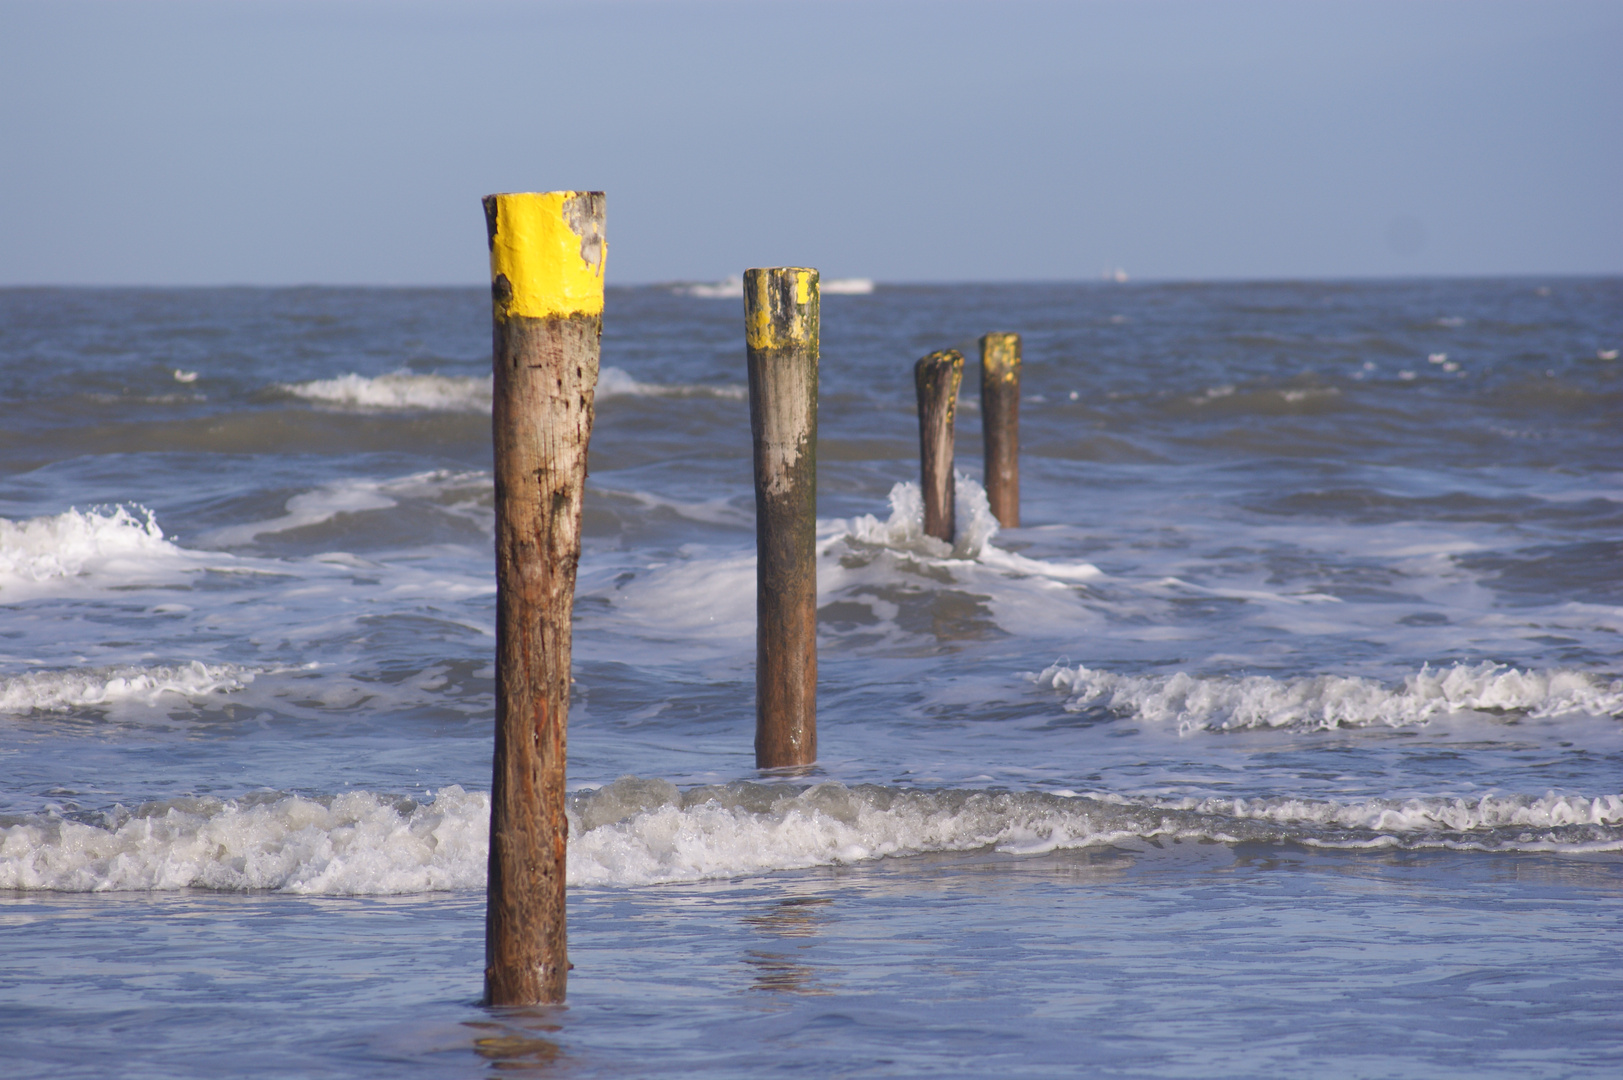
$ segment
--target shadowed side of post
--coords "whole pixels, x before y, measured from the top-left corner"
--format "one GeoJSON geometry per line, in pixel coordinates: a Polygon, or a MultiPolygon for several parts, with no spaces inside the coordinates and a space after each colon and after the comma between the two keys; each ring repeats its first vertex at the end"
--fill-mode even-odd
{"type": "Polygon", "coordinates": [[[807,766],[817,759],[816,706],[816,458],[820,304],[818,271],[791,267],[746,270],[744,283],[747,351],[757,519],[757,724],[755,745],[757,768],[807,766]]]}
{"type": "Polygon", "coordinates": [[[565,765],[572,643],[571,613],[579,554],[583,487],[599,366],[604,262],[604,195],[599,192],[497,194],[484,199],[491,258],[493,309],[493,430],[496,510],[496,728],[491,801],[485,985],[487,1005],[522,1005],[562,1002],[567,982],[565,765]]]}
{"type": "Polygon", "coordinates": [[[944,350],[922,357],[915,365],[915,383],[917,395],[925,533],[951,545],[955,537],[954,440],[955,413],[965,359],[955,350],[944,350]]]}
{"type": "Polygon", "coordinates": [[[991,512],[1002,527],[1015,528],[1020,526],[1019,450],[1018,417],[1020,391],[1021,339],[1018,333],[990,333],[981,337],[981,411],[985,457],[985,486],[991,512]]]}

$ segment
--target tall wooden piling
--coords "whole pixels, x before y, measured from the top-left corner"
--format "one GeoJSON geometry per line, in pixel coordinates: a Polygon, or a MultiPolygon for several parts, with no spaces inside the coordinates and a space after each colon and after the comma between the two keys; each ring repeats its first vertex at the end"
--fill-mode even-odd
{"type": "Polygon", "coordinates": [[[985,486],[991,512],[1003,527],[1015,528],[1020,524],[1018,408],[1020,393],[1021,339],[1018,333],[988,333],[981,338],[981,411],[985,458],[985,486]]]}
{"type": "Polygon", "coordinates": [[[924,513],[924,532],[951,545],[955,537],[954,452],[954,422],[964,360],[957,350],[944,350],[922,357],[915,365],[915,384],[917,396],[924,513]]]}
{"type": "Polygon", "coordinates": [[[484,200],[491,260],[493,307],[493,424],[496,512],[496,726],[490,824],[485,986],[487,1005],[525,1005],[563,1001],[568,969],[565,908],[567,824],[564,805],[567,715],[570,695],[571,613],[579,554],[583,487],[599,367],[604,261],[604,195],[599,192],[496,194],[484,200]]]}
{"type": "Polygon", "coordinates": [[[816,708],[816,458],[820,304],[818,271],[791,267],[746,270],[744,282],[747,354],[757,520],[757,694],[756,761],[759,768],[809,765],[817,759],[816,708]]]}

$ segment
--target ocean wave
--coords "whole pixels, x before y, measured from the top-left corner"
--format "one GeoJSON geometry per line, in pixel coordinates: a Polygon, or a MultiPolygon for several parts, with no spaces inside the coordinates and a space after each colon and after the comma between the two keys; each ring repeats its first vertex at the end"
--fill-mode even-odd
{"type": "Polygon", "coordinates": [[[278,384],[277,388],[296,397],[323,404],[361,410],[429,410],[488,413],[491,407],[491,377],[449,376],[398,371],[374,377],[350,373],[331,378],[288,384],[278,384]]]}
{"type": "Polygon", "coordinates": [[[168,694],[192,700],[242,689],[253,681],[257,671],[232,664],[208,665],[195,661],[184,665],[140,667],[123,666],[89,670],[63,671],[36,671],[0,680],[0,713],[64,712],[70,709],[112,705],[128,702],[156,705],[168,694]]]}
{"type": "MultiPolygon", "coordinates": [[[[450,376],[399,371],[374,377],[350,373],[328,379],[278,384],[276,389],[301,399],[332,407],[360,411],[391,411],[408,410],[489,413],[492,401],[492,379],[488,376],[450,376]]],[[[599,400],[618,396],[647,397],[683,397],[704,396],[735,400],[747,399],[747,387],[735,384],[660,384],[637,380],[621,368],[610,366],[601,368],[595,394],[599,400]]]]}
{"type": "MultiPolygon", "coordinates": [[[[1026,791],[928,790],[828,782],[807,787],[742,781],[681,791],[664,780],[624,777],[605,787],[569,796],[568,884],[613,887],[728,878],[934,852],[989,850],[1019,856],[1066,849],[1186,842],[1297,844],[1311,848],[1584,852],[1623,850],[1623,795],[1486,795],[1473,799],[1442,797],[1337,802],[1302,799],[1156,799],[1026,791]]],[[[381,894],[481,888],[485,885],[489,796],[448,786],[425,803],[362,792],[326,797],[269,794],[242,800],[182,799],[111,812],[91,823],[48,813],[0,825],[0,888],[71,891],[207,889],[262,889],[311,894],[381,894]]]]}
{"type": "Polygon", "coordinates": [[[0,518],[0,600],[13,601],[56,589],[78,578],[111,578],[126,585],[198,566],[198,556],[167,540],[150,509],[120,505],[83,511],[71,508],[63,513],[19,521],[0,518]]]}
{"type": "Polygon", "coordinates": [[[965,473],[956,472],[954,485],[955,539],[950,545],[923,532],[923,498],[920,486],[911,480],[895,483],[888,496],[890,515],[882,521],[872,514],[849,519],[833,519],[818,522],[820,553],[828,554],[836,545],[853,543],[901,551],[935,560],[971,560],[985,566],[1025,575],[1072,581],[1085,581],[1103,576],[1092,564],[1032,559],[1001,549],[992,542],[1001,528],[990,510],[988,497],[981,483],[965,473]]]}
{"type": "Polygon", "coordinates": [[[491,490],[492,482],[489,472],[438,469],[386,479],[350,478],[334,481],[292,496],[284,504],[285,513],[278,517],[220,527],[198,537],[199,545],[226,548],[248,544],[261,537],[324,524],[341,515],[393,509],[404,500],[430,504],[434,509],[482,524],[489,520],[489,511],[482,501],[491,490]]]}
{"type": "Polygon", "coordinates": [[[1579,714],[1603,716],[1623,714],[1623,681],[1610,681],[1576,670],[1524,671],[1489,662],[1435,669],[1428,666],[1394,686],[1364,677],[1322,675],[1283,679],[1261,676],[1199,678],[1182,672],[1163,676],[1132,676],[1074,666],[1054,665],[1030,677],[1039,685],[1068,694],[1064,707],[1071,712],[1100,708],[1156,724],[1175,724],[1181,735],[1199,731],[1291,727],[1315,729],[1422,724],[1437,716],[1462,713],[1510,713],[1539,717],[1579,714]]]}
{"type": "Polygon", "coordinates": [[[748,400],[748,386],[736,384],[661,384],[636,380],[623,370],[616,367],[603,367],[600,372],[596,393],[598,398],[621,396],[664,397],[709,397],[732,400],[748,400]]]}
{"type": "MultiPolygon", "coordinates": [[[[672,291],[679,295],[711,299],[741,299],[744,293],[742,277],[731,276],[717,282],[693,282],[673,286],[672,291]]],[[[875,287],[874,280],[867,278],[833,278],[820,280],[819,289],[821,295],[867,295],[872,293],[875,287]]]]}
{"type": "Polygon", "coordinates": [[[203,798],[174,800],[127,811],[119,807],[95,824],[47,814],[0,828],[0,888],[86,892],[199,888],[223,890],[272,890],[309,894],[388,894],[472,888],[483,884],[488,832],[488,796],[447,787],[425,805],[359,791],[326,798],[284,795],[232,801],[203,798]]]}

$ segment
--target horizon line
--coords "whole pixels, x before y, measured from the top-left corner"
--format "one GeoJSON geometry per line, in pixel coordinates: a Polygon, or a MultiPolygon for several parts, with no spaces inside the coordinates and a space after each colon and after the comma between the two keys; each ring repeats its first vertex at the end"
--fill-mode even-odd
{"type": "MultiPolygon", "coordinates": [[[[1314,276],[1147,276],[1122,279],[1104,275],[1077,278],[963,279],[888,279],[853,276],[829,277],[829,281],[871,280],[875,289],[947,287],[1086,286],[1129,288],[1135,285],[1213,285],[1256,284],[1260,285],[1428,282],[1432,281],[1506,281],[1538,279],[1577,279],[1602,280],[1623,277],[1623,270],[1609,271],[1531,271],[1464,273],[1357,274],[1314,276]]],[[[209,290],[303,290],[326,289],[419,290],[482,289],[489,286],[470,282],[416,283],[307,281],[272,283],[233,282],[199,283],[77,282],[0,283],[0,291],[53,290],[209,290]]],[[[676,278],[604,284],[606,289],[669,289],[724,283],[728,278],[676,278]]]]}

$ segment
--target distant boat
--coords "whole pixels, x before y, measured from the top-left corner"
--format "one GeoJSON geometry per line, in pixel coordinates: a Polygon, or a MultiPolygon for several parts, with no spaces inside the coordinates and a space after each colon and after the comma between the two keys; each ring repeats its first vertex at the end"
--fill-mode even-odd
{"type": "MultiPolygon", "coordinates": [[[[743,283],[740,277],[732,276],[718,282],[706,283],[686,283],[674,287],[673,291],[679,294],[703,298],[741,298],[743,294],[743,283]]],[[[867,278],[836,278],[824,280],[820,283],[820,292],[825,295],[862,295],[871,294],[875,287],[874,280],[867,278]]]]}

